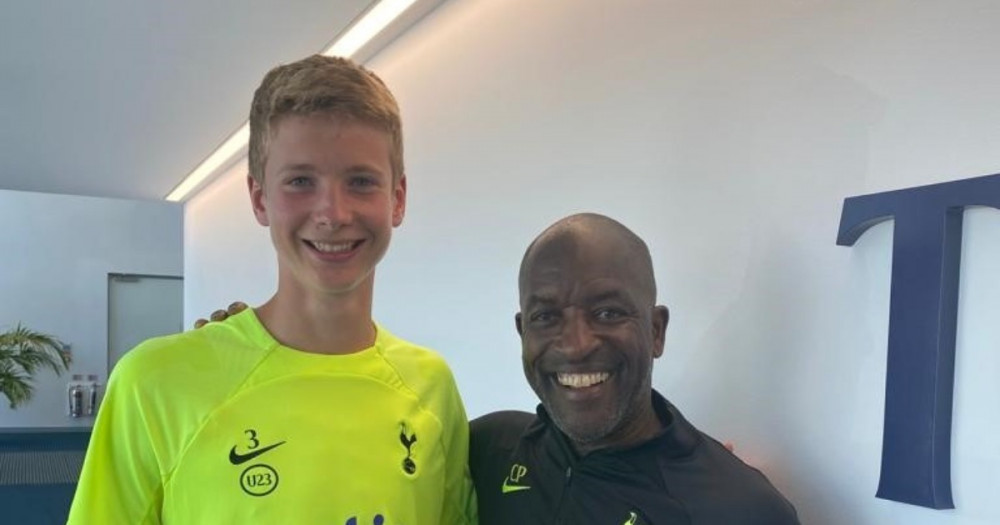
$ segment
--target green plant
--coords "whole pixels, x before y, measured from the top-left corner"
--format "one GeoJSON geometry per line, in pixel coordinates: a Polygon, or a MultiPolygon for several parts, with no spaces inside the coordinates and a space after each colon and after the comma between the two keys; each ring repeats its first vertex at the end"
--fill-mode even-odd
{"type": "Polygon", "coordinates": [[[15,409],[30,399],[33,393],[32,379],[37,370],[50,367],[58,375],[69,367],[70,357],[61,341],[49,335],[30,330],[19,323],[12,329],[6,332],[0,332],[0,391],[8,400],[11,408],[15,409]]]}

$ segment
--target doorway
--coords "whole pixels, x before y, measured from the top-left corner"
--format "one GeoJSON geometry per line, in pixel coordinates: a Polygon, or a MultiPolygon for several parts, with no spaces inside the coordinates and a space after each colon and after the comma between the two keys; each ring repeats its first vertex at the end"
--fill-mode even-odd
{"type": "Polygon", "coordinates": [[[146,339],[183,331],[183,278],[174,276],[160,276],[110,273],[108,279],[108,375],[121,357],[127,352],[146,339]]]}

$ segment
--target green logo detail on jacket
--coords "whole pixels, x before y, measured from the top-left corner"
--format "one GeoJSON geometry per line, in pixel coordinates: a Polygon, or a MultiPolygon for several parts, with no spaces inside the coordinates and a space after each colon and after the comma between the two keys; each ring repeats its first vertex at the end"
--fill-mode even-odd
{"type": "Polygon", "coordinates": [[[528,471],[527,467],[516,463],[512,465],[510,473],[504,480],[501,489],[503,494],[506,494],[519,491],[528,490],[532,487],[520,484],[521,481],[527,473],[528,471]]]}

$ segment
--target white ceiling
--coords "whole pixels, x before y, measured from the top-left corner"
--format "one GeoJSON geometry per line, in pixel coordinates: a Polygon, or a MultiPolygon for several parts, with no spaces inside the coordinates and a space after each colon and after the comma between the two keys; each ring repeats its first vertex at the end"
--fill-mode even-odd
{"type": "Polygon", "coordinates": [[[246,120],[253,89],[269,68],[323,50],[348,24],[367,9],[371,0],[97,0],[89,2],[66,0],[28,0],[5,2],[0,14],[0,189],[139,199],[161,199],[189,172],[246,120]]]}

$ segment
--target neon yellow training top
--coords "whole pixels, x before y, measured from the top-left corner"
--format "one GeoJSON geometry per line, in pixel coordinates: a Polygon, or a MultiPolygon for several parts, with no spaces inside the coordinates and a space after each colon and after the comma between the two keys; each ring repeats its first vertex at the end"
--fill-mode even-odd
{"type": "Polygon", "coordinates": [[[202,524],[446,525],[474,523],[475,503],[467,467],[468,427],[464,409],[449,368],[436,353],[394,337],[379,326],[374,346],[350,355],[321,355],[298,351],[278,344],[249,309],[224,321],[192,331],[143,342],[116,365],[96,422],[69,518],[69,525],[202,524]]]}

